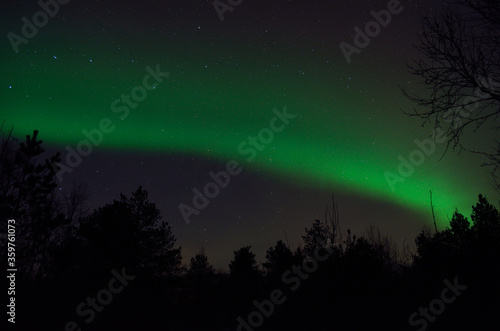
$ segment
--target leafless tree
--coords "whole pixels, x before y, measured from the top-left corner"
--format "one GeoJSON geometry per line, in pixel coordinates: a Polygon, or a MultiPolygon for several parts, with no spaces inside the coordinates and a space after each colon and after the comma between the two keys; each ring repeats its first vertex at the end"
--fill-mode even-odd
{"type": "Polygon", "coordinates": [[[370,224],[366,230],[365,238],[372,246],[376,253],[379,258],[383,260],[386,265],[393,270],[397,270],[399,267],[399,265],[403,263],[403,257],[401,253],[400,253],[396,244],[390,236],[386,234],[382,234],[379,228],[372,224],[370,224]]]}
{"type": "Polygon", "coordinates": [[[422,19],[422,30],[419,35],[419,42],[416,48],[420,54],[420,58],[408,64],[409,72],[418,77],[419,83],[425,87],[424,92],[416,92],[412,89],[402,87],[403,94],[417,106],[407,115],[419,117],[424,120],[423,124],[430,123],[434,125],[434,135],[442,133],[447,139],[446,152],[450,146],[459,153],[464,150],[486,156],[487,160],[483,165],[488,166],[493,176],[493,182],[497,191],[500,187],[500,143],[495,136],[499,130],[500,100],[500,0],[461,0],[445,8],[441,13],[429,12],[422,19]],[[465,132],[476,133],[480,128],[483,134],[488,128],[493,140],[490,146],[472,147],[466,146],[463,136],[465,132]]]}
{"type": "MultiPolygon", "coordinates": [[[[26,135],[24,142],[21,142],[12,135],[13,130],[4,133],[2,124],[0,130],[1,139],[0,146],[0,220],[0,233],[6,233],[7,219],[14,219],[16,223],[16,246],[21,248],[16,256],[16,261],[26,271],[22,277],[37,279],[44,276],[44,269],[50,260],[49,248],[55,244],[54,236],[66,223],[64,216],[58,211],[59,204],[54,192],[57,185],[55,181],[55,174],[50,165],[54,162],[60,162],[60,153],[56,154],[43,160],[44,150],[42,146],[43,141],[38,139],[38,131],[34,130],[32,135],[26,135]]],[[[6,244],[2,238],[0,242],[0,249],[6,244]]]]}
{"type": "Polygon", "coordinates": [[[333,193],[331,197],[332,205],[331,211],[329,208],[327,203],[324,214],[324,223],[328,229],[330,233],[330,240],[332,245],[341,245],[342,241],[342,234],[340,226],[339,210],[333,193]]]}
{"type": "Polygon", "coordinates": [[[66,216],[68,220],[73,221],[77,220],[81,217],[85,216],[88,212],[88,208],[86,208],[86,203],[88,199],[89,190],[86,184],[82,183],[75,183],[74,181],[72,189],[68,194],[64,196],[64,204],[66,212],[66,216]]]}

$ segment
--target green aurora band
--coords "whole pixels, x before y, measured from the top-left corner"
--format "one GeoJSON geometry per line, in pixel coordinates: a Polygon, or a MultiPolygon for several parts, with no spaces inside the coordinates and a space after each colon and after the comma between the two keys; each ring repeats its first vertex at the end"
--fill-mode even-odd
{"type": "Polygon", "coordinates": [[[145,150],[155,153],[169,153],[194,155],[221,162],[221,166],[232,159],[238,160],[246,171],[266,172],[283,181],[337,192],[346,191],[404,206],[428,219],[431,225],[429,190],[433,191],[433,201],[439,225],[446,225],[456,207],[467,216],[479,192],[471,191],[471,185],[447,169],[454,167],[438,161],[442,150],[439,146],[403,183],[397,183],[395,192],[391,191],[384,174],[387,170],[397,174],[398,154],[408,158],[409,153],[417,148],[413,139],[424,139],[430,136],[415,121],[411,122],[400,110],[405,101],[394,83],[390,93],[364,76],[368,68],[360,64],[357,72],[348,72],[353,81],[349,87],[338,77],[347,75],[323,61],[325,69],[319,72],[313,64],[320,61],[312,56],[299,59],[304,65],[298,67],[295,61],[287,61],[282,51],[276,50],[268,57],[246,56],[243,44],[228,46],[224,53],[233,55],[221,61],[218,54],[174,51],[163,57],[159,49],[143,54],[130,55],[123,53],[102,52],[90,55],[78,48],[68,49],[52,44],[48,52],[32,43],[29,52],[13,54],[12,50],[4,49],[8,63],[0,80],[5,127],[14,126],[16,135],[21,136],[39,129],[41,139],[52,145],[75,148],[84,137],[81,131],[96,129],[103,118],[110,118],[117,129],[105,135],[102,144],[94,148],[126,151],[145,150]],[[239,144],[269,125],[273,108],[283,109],[298,116],[261,151],[253,162],[246,162],[247,155],[240,155],[237,150],[239,144]],[[122,93],[129,94],[132,88],[142,84],[146,66],[156,67],[171,74],[121,121],[119,113],[111,112],[111,105],[122,93]],[[361,84],[370,85],[371,92],[361,92],[361,84]],[[131,63],[131,56],[135,56],[140,59],[131,63]]]}

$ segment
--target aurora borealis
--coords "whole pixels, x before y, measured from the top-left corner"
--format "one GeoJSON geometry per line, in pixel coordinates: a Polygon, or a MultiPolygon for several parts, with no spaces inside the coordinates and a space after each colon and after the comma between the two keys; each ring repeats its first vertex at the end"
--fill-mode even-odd
{"type": "MultiPolygon", "coordinates": [[[[387,1],[344,1],[340,3],[289,1],[243,1],[221,22],[210,1],[175,2],[171,1],[120,2],[102,1],[72,1],[59,7],[59,13],[16,53],[6,37],[9,32],[20,33],[23,15],[29,18],[40,9],[34,0],[2,3],[1,30],[2,73],[0,77],[1,119],[20,138],[37,128],[49,151],[63,151],[68,146],[75,149],[81,140],[88,141],[82,130],[94,130],[105,117],[114,126],[72,172],[64,175],[61,191],[70,189],[72,181],[88,182],[93,189],[92,206],[116,198],[119,192],[130,193],[140,184],[147,188],[188,252],[196,251],[202,243],[222,266],[228,257],[215,257],[217,249],[231,250],[243,237],[262,251],[271,244],[269,240],[288,231],[294,243],[298,242],[298,233],[320,214],[333,191],[339,199],[345,228],[389,222],[394,234],[403,228],[415,230],[424,224],[431,225],[429,194],[431,189],[438,225],[446,225],[456,207],[467,216],[478,193],[497,198],[488,183],[490,177],[477,156],[449,152],[441,159],[445,145],[436,143],[436,148],[403,182],[397,183],[393,192],[384,175],[388,171],[397,174],[401,156],[407,160],[412,152],[419,148],[415,142],[430,138],[433,128],[403,114],[413,106],[402,95],[398,86],[417,89],[404,63],[416,55],[412,45],[418,39],[419,15],[436,4],[430,1],[400,1],[404,9],[348,64],[339,47],[340,42],[352,42],[355,27],[373,19],[369,13],[387,8],[387,1]],[[209,171],[221,171],[229,160],[237,160],[244,169],[199,216],[194,216],[189,226],[185,224],[177,208],[178,203],[191,203],[194,187],[202,188],[210,180],[209,171]],[[284,108],[296,116],[281,132],[277,132],[251,162],[237,150],[240,144],[269,126],[274,110],[284,108]],[[149,68],[158,67],[168,74],[133,107],[128,106],[127,116],[112,105],[135,88],[142,85],[149,68]],[[367,219],[356,219],[349,211],[367,214],[367,219]],[[409,219],[401,219],[402,213],[395,210],[405,210],[409,219]]],[[[471,144],[484,144],[484,137],[470,135],[471,144]]]]}

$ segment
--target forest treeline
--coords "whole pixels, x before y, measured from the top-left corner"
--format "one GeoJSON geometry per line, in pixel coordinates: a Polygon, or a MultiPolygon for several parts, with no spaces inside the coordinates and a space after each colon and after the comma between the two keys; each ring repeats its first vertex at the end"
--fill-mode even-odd
{"type": "MultiPolygon", "coordinates": [[[[303,231],[303,244],[294,249],[286,242],[279,240],[267,250],[264,263],[258,264],[250,246],[236,247],[227,272],[214,270],[203,250],[191,258],[189,265],[182,265],[182,252],[168,223],[164,220],[155,204],[149,201],[147,191],[140,187],[128,197],[124,195],[92,211],[85,210],[86,188],[77,184],[71,193],[62,196],[58,190],[54,165],[60,160],[60,153],[46,158],[37,132],[19,142],[8,133],[3,134],[0,153],[0,180],[1,252],[7,252],[8,219],[16,219],[16,327],[25,330],[318,330],[455,330],[460,329],[491,330],[497,328],[500,291],[500,216],[497,208],[480,194],[469,218],[455,211],[447,228],[436,232],[425,227],[415,239],[415,251],[398,249],[391,239],[372,226],[362,236],[340,231],[335,202],[323,220],[315,220],[303,231]]],[[[5,269],[7,253],[1,253],[0,260],[5,269]]],[[[4,276],[4,290],[10,286],[4,276]]]]}

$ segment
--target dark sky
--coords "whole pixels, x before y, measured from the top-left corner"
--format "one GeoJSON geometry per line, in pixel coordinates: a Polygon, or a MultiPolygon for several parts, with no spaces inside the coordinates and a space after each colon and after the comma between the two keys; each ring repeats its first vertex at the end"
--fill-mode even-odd
{"type": "MultiPolygon", "coordinates": [[[[0,119],[20,137],[37,128],[48,152],[62,151],[64,164],[71,172],[61,173],[60,192],[65,195],[75,181],[88,184],[90,191],[89,208],[95,208],[144,186],[172,227],[186,262],[204,245],[210,262],[225,269],[235,250],[251,244],[259,262],[264,259],[265,250],[287,234],[294,249],[300,243],[304,228],[322,215],[334,192],[340,211],[342,230],[362,231],[372,223],[398,240],[412,241],[422,226],[432,224],[428,191],[432,189],[438,224],[444,228],[456,207],[467,215],[480,192],[497,199],[488,183],[490,177],[477,156],[449,152],[441,159],[445,144],[428,140],[434,128],[402,113],[413,106],[401,93],[399,85],[418,92],[423,89],[405,68],[408,61],[419,56],[412,47],[418,40],[421,14],[440,10],[441,1],[361,1],[243,1],[220,18],[211,1],[73,1],[46,9],[54,16],[41,15],[38,1],[3,1],[0,7],[2,74],[0,78],[0,119]],[[234,159],[242,167],[197,215],[190,215],[188,225],[179,210],[180,203],[193,208],[193,189],[215,188],[210,173],[224,172],[234,159]],[[424,157],[404,182],[388,183],[387,173],[396,174],[402,161],[419,154],[424,157]],[[364,30],[367,25],[373,27],[371,38],[347,59],[340,46],[343,42],[354,46],[357,28],[364,30]],[[396,12],[380,26],[371,12],[389,8],[396,12]],[[29,29],[34,15],[38,22],[37,32],[29,29]],[[72,152],[83,154],[70,165],[72,152]]],[[[467,144],[482,147],[491,137],[466,134],[467,144]]]]}

